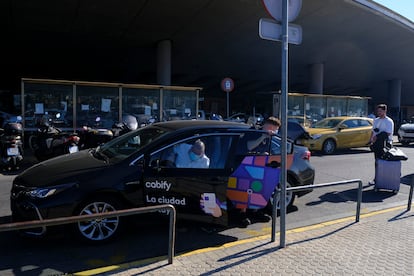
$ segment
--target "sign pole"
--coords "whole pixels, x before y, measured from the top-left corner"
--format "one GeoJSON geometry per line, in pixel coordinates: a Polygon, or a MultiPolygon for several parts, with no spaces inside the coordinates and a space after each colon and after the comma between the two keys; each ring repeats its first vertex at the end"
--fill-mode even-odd
{"type": "Polygon", "coordinates": [[[288,0],[283,0],[282,7],[282,47],[281,90],[281,117],[282,137],[281,158],[282,162],[281,167],[281,177],[280,182],[281,186],[280,205],[280,247],[282,248],[286,247],[285,243],[286,229],[286,190],[287,170],[286,166],[287,148],[287,112],[288,78],[288,52],[289,48],[288,37],[288,0]]]}
{"type": "Polygon", "coordinates": [[[229,118],[229,91],[226,92],[227,106],[227,118],[229,118]]]}
{"type": "MultiPolygon", "coordinates": [[[[302,0],[262,0],[266,10],[273,19],[283,24],[281,25],[270,20],[262,19],[259,22],[259,36],[264,39],[275,41],[282,41],[281,81],[280,114],[282,135],[281,146],[281,158],[280,193],[280,247],[285,248],[286,224],[286,194],[287,172],[286,162],[287,158],[287,121],[288,99],[288,57],[289,43],[300,44],[302,40],[302,31],[300,25],[290,26],[288,22],[292,21],[298,16],[302,4],[302,0]],[[294,39],[289,40],[289,29],[294,39]]],[[[274,241],[275,231],[276,226],[274,221],[272,227],[272,241],[274,241]]],[[[274,193],[274,202],[276,202],[276,195],[279,193],[274,193]]],[[[275,214],[273,214],[273,220],[275,220],[275,214]]]]}

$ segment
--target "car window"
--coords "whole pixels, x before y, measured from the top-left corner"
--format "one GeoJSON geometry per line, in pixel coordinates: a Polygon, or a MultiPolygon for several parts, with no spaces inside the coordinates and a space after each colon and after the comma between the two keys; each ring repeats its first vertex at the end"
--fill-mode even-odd
{"type": "Polygon", "coordinates": [[[342,123],[347,126],[349,128],[353,128],[358,127],[358,121],[357,119],[353,119],[351,120],[347,120],[342,123]]]}
{"type": "Polygon", "coordinates": [[[337,126],[341,121],[342,120],[336,119],[325,119],[320,121],[319,121],[312,126],[314,128],[333,128],[337,126]]]}
{"type": "Polygon", "coordinates": [[[150,166],[154,167],[159,166],[165,168],[183,168],[206,169],[223,169],[225,166],[228,158],[231,145],[234,138],[230,135],[224,134],[212,134],[210,135],[192,137],[178,141],[177,141],[170,145],[161,149],[154,151],[150,156],[150,166]],[[205,157],[198,157],[198,159],[192,160],[191,155],[191,148],[197,141],[201,141],[205,147],[205,157]],[[208,158],[208,162],[199,159],[202,159],[208,158]]]}
{"type": "Polygon", "coordinates": [[[361,120],[363,119],[357,121],[359,121],[359,126],[365,127],[366,126],[372,126],[372,124],[367,120],[361,120]]]}
{"type": "Polygon", "coordinates": [[[95,153],[100,156],[106,159],[111,163],[115,163],[123,160],[127,158],[141,149],[153,141],[157,140],[160,137],[165,133],[165,130],[153,127],[148,128],[142,128],[136,131],[130,132],[125,134],[98,147],[95,153]]]}
{"type": "Polygon", "coordinates": [[[271,136],[266,133],[267,132],[261,131],[254,131],[250,132],[247,132],[241,135],[237,146],[236,155],[252,155],[265,154],[269,154],[270,150],[270,146],[271,136]]]}
{"type": "MultiPolygon", "coordinates": [[[[265,132],[261,131],[259,132],[249,132],[245,133],[241,136],[237,146],[236,155],[270,155],[268,154],[275,155],[281,155],[281,137],[276,135],[270,136],[265,132]],[[254,146],[252,149],[252,144],[254,146]]],[[[287,153],[291,153],[293,145],[289,140],[287,143],[287,153]]]]}

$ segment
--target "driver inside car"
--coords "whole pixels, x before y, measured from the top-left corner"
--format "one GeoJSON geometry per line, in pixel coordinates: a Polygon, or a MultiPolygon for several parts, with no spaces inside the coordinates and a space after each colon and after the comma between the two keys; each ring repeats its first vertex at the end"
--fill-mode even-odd
{"type": "Polygon", "coordinates": [[[177,168],[208,168],[210,163],[210,159],[205,155],[205,144],[199,139],[192,144],[182,143],[174,147],[174,153],[176,157],[175,162],[177,168]]]}

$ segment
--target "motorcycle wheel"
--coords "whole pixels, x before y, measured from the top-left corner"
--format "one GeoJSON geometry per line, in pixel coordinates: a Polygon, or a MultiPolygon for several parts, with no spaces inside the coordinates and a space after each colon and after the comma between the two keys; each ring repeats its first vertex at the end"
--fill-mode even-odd
{"type": "Polygon", "coordinates": [[[34,152],[35,150],[39,148],[37,141],[37,137],[33,135],[32,134],[29,138],[29,145],[30,149],[34,152]]]}

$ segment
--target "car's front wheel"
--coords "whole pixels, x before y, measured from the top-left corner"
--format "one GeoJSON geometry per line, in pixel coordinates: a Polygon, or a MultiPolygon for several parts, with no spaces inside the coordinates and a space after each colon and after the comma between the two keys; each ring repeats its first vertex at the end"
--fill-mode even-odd
{"type": "Polygon", "coordinates": [[[336,142],[332,139],[327,139],[323,144],[322,150],[324,154],[331,154],[335,152],[336,148],[336,142]]]}
{"type": "MultiPolygon", "coordinates": [[[[98,218],[86,221],[78,222],[76,225],[76,232],[79,237],[83,240],[92,243],[99,243],[103,242],[108,241],[116,236],[116,234],[120,231],[121,221],[120,217],[114,216],[116,217],[102,218],[98,218]]],[[[89,200],[82,204],[78,210],[76,215],[80,215],[103,214],[109,212],[116,211],[121,209],[121,204],[116,200],[111,198],[103,197],[89,200]]]]}

